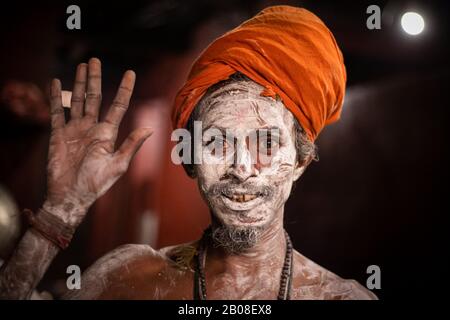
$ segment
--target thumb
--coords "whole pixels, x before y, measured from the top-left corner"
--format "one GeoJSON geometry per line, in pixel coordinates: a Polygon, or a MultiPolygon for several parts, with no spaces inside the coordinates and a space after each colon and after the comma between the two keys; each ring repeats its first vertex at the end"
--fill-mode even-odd
{"type": "Polygon", "coordinates": [[[148,137],[153,134],[152,128],[147,127],[143,127],[134,130],[126,139],[122,144],[121,147],[117,150],[116,155],[122,161],[127,164],[130,162],[136,153],[148,137]]]}

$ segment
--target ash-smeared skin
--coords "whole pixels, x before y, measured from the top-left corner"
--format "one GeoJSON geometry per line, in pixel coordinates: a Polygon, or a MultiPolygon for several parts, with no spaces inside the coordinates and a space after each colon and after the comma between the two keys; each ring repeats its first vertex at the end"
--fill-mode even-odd
{"type": "Polygon", "coordinates": [[[57,247],[43,238],[28,230],[16,248],[10,260],[2,268],[0,272],[0,299],[29,299],[33,290],[36,286],[54,258],[59,251],[57,247]]]}
{"type": "Polygon", "coordinates": [[[206,102],[200,113],[200,119],[204,127],[220,127],[230,131],[238,140],[236,151],[242,153],[241,163],[212,165],[204,164],[196,166],[199,188],[211,211],[214,228],[256,229],[259,233],[259,239],[252,247],[238,254],[213,246],[208,248],[206,269],[207,281],[210,286],[208,292],[211,298],[234,299],[253,299],[276,298],[279,288],[280,278],[285,252],[285,241],[283,227],[284,204],[288,198],[294,181],[300,177],[305,167],[297,162],[294,134],[294,118],[281,102],[268,97],[261,97],[262,86],[250,81],[227,84],[219,94],[213,94],[210,100],[206,102]],[[279,127],[280,143],[278,150],[271,157],[271,161],[265,165],[254,161],[245,143],[245,137],[255,130],[269,127],[279,127]],[[259,201],[257,205],[241,211],[224,198],[234,192],[258,195],[259,201]],[[212,281],[208,281],[208,275],[215,275],[212,281]]]}
{"type": "MultiPolygon", "coordinates": [[[[263,88],[251,82],[241,82],[219,90],[211,96],[212,102],[202,112],[200,117],[204,125],[214,124],[229,128],[238,136],[265,125],[278,126],[281,131],[280,148],[267,165],[249,164],[247,156],[241,165],[197,165],[196,170],[200,190],[211,210],[214,227],[225,225],[240,228],[255,227],[260,233],[255,245],[237,254],[213,245],[208,247],[205,267],[208,299],[275,299],[278,294],[281,270],[285,253],[285,240],[283,230],[284,204],[288,197],[293,183],[303,172],[306,164],[297,164],[294,142],[293,117],[279,101],[258,96],[263,88]],[[247,210],[229,209],[230,203],[219,198],[222,193],[229,196],[236,191],[258,194],[259,204],[247,210]],[[252,217],[260,220],[250,223],[242,222],[242,217],[252,217]]],[[[120,247],[103,257],[83,274],[81,290],[70,291],[62,298],[73,299],[193,299],[193,261],[180,259],[181,252],[192,253],[199,244],[194,242],[156,251],[146,245],[129,245],[120,247]]],[[[125,170],[131,157],[148,134],[145,130],[134,134],[128,145],[128,162],[122,162],[116,167],[108,162],[114,155],[108,153],[111,143],[96,139],[92,145],[86,139],[69,137],[70,148],[50,148],[49,177],[60,177],[49,182],[55,183],[44,207],[74,227],[78,225],[86,213],[86,208],[118,178],[117,173],[125,170]],[[78,143],[81,150],[90,150],[91,160],[86,167],[74,147],[78,143]],[[103,171],[98,167],[106,164],[111,165],[110,171],[103,171]],[[64,165],[65,161],[54,161],[66,157],[68,165],[64,165]],[[102,173],[97,180],[89,180],[102,173]],[[73,176],[74,171],[84,174],[73,176]]],[[[12,257],[4,266],[0,274],[0,290],[3,298],[28,298],[32,290],[38,283],[58,249],[45,240],[27,231],[12,257]]],[[[294,262],[292,299],[376,299],[372,293],[353,281],[343,280],[294,251],[294,262]]],[[[53,109],[53,127],[58,126],[58,111],[53,109]]],[[[99,93],[99,83],[92,83],[95,93],[99,93]]],[[[240,152],[246,153],[245,144],[240,144],[240,152]]],[[[81,107],[75,103],[74,116],[81,107]]],[[[113,112],[123,112],[119,104],[113,112]]],[[[96,60],[90,63],[96,68],[96,60]]],[[[89,111],[95,111],[91,104],[89,111]]]]}
{"type": "MultiPolygon", "coordinates": [[[[47,198],[42,208],[57,217],[75,230],[82,221],[88,209],[97,198],[104,194],[127,169],[132,158],[142,144],[152,131],[148,128],[140,128],[131,133],[121,146],[115,151],[115,144],[120,123],[128,107],[135,81],[134,71],[125,72],[116,95],[104,119],[98,119],[101,102],[101,62],[93,57],[88,64],[80,64],[77,69],[72,95],[70,115],[70,120],[66,123],[62,106],[61,84],[58,79],[53,80],[51,88],[51,134],[49,146],[47,174],[47,198]]],[[[0,298],[27,299],[41,279],[59,249],[35,233],[28,230],[15,249],[13,254],[0,271],[0,298]]]]}
{"type": "MultiPolygon", "coordinates": [[[[215,127],[227,129],[234,136],[238,138],[236,149],[243,156],[240,164],[204,164],[196,166],[199,188],[203,197],[207,202],[215,219],[220,224],[238,227],[245,227],[245,223],[240,222],[237,217],[243,214],[248,218],[261,219],[251,227],[264,228],[273,222],[278,215],[281,219],[284,204],[288,198],[294,181],[300,176],[305,167],[297,164],[294,134],[294,118],[281,102],[268,97],[260,97],[263,87],[249,80],[229,84],[222,88],[219,94],[212,94],[211,98],[204,103],[204,107],[200,112],[199,118],[204,128],[215,127]],[[251,156],[244,139],[257,129],[278,126],[280,134],[280,145],[278,151],[272,157],[269,164],[252,163],[251,156]],[[227,195],[234,192],[242,192],[252,194],[258,194],[262,200],[259,205],[244,212],[237,212],[229,208],[221,196],[221,192],[227,195]]],[[[210,157],[206,150],[203,156],[210,157]]]]}
{"type": "MultiPolygon", "coordinates": [[[[225,250],[212,246],[207,248],[206,275],[208,299],[275,299],[278,293],[280,277],[285,251],[285,241],[283,231],[283,213],[284,203],[289,195],[292,182],[299,176],[304,169],[295,164],[292,136],[288,134],[272,163],[253,175],[252,179],[240,177],[243,181],[230,184],[223,177],[229,168],[225,165],[208,166],[204,164],[197,167],[200,188],[211,209],[216,224],[229,223],[242,226],[240,222],[234,219],[234,215],[252,214],[262,216],[263,219],[259,226],[263,231],[257,243],[250,249],[238,254],[231,254],[225,250]],[[220,200],[216,199],[222,192],[227,194],[233,191],[236,185],[246,188],[248,192],[259,192],[264,195],[265,203],[247,212],[228,210],[220,200]]],[[[192,299],[193,272],[192,268],[181,268],[173,262],[177,260],[177,252],[183,251],[183,247],[190,246],[197,247],[197,242],[163,249],[157,252],[150,251],[128,261],[127,266],[110,270],[108,284],[97,297],[103,299],[119,298],[142,299],[192,299]]],[[[294,256],[294,277],[292,299],[372,299],[376,298],[372,293],[355,282],[342,279],[307,259],[295,251],[294,256]]],[[[272,110],[266,109],[254,100],[246,106],[236,107],[239,103],[233,98],[239,98],[239,91],[234,90],[232,94],[219,97],[209,105],[213,108],[224,108],[223,112],[218,110],[209,114],[210,119],[229,122],[220,122],[220,126],[239,124],[239,117],[246,117],[259,125],[264,125],[264,116],[278,117],[278,126],[284,124],[287,133],[292,131],[292,116],[282,108],[278,108],[275,101],[270,101],[272,110]],[[226,102],[230,102],[230,108],[226,108],[226,102]]],[[[89,271],[95,275],[90,278],[102,278],[101,273],[94,269],[89,271]]],[[[209,112],[206,108],[200,120],[206,121],[209,112]]],[[[248,90],[248,86],[241,83],[237,87],[248,90]]],[[[247,120],[240,124],[245,127],[247,120]]],[[[130,246],[129,251],[135,250],[130,246]]]]}
{"type": "MultiPolygon", "coordinates": [[[[100,259],[83,274],[81,289],[67,292],[62,299],[143,299],[158,300],[163,299],[192,300],[193,270],[188,268],[181,268],[174,263],[175,258],[174,253],[186,246],[198,246],[195,242],[166,248],[156,251],[146,245],[127,245],[119,247],[100,259]]],[[[263,266],[253,263],[253,257],[242,257],[240,263],[235,265],[234,272],[226,272],[221,260],[216,257],[210,256],[210,264],[207,276],[208,299],[276,299],[279,278],[275,275],[262,271],[263,266]],[[233,291],[226,287],[232,285],[233,291]],[[256,276],[259,271],[261,275],[256,276]]],[[[342,279],[296,252],[294,256],[294,281],[291,299],[302,300],[306,299],[311,300],[322,299],[331,300],[366,299],[376,299],[375,295],[353,280],[342,279]]],[[[266,254],[266,264],[271,265],[274,269],[278,269],[278,258],[270,258],[271,251],[266,254]]]]}

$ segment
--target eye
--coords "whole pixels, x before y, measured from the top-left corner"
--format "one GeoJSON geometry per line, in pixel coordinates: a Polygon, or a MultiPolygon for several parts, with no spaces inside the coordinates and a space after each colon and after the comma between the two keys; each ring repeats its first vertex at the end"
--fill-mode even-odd
{"type": "Polygon", "coordinates": [[[270,131],[266,131],[259,134],[258,141],[258,150],[259,154],[271,156],[277,149],[279,144],[279,140],[277,135],[273,135],[270,131]]]}
{"type": "Polygon", "coordinates": [[[227,141],[224,136],[218,135],[214,136],[212,136],[208,142],[206,144],[211,154],[215,156],[225,156],[228,144],[227,141]]]}

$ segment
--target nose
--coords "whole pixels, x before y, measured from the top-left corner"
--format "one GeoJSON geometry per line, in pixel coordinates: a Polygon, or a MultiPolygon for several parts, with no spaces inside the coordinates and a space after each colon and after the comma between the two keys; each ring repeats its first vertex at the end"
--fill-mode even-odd
{"type": "Polygon", "coordinates": [[[259,174],[259,170],[256,167],[252,160],[251,152],[247,148],[246,143],[241,143],[237,142],[234,158],[233,164],[227,169],[227,174],[235,178],[241,182],[245,181],[251,177],[255,177],[259,174]]]}

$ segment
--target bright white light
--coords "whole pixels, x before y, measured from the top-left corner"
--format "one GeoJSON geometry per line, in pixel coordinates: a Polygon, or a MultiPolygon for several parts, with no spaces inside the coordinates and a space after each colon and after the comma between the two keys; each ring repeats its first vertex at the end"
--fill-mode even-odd
{"type": "Polygon", "coordinates": [[[417,35],[421,33],[424,29],[425,25],[424,20],[420,14],[413,12],[408,12],[404,14],[403,15],[401,19],[401,25],[405,32],[411,35],[417,35]]]}

